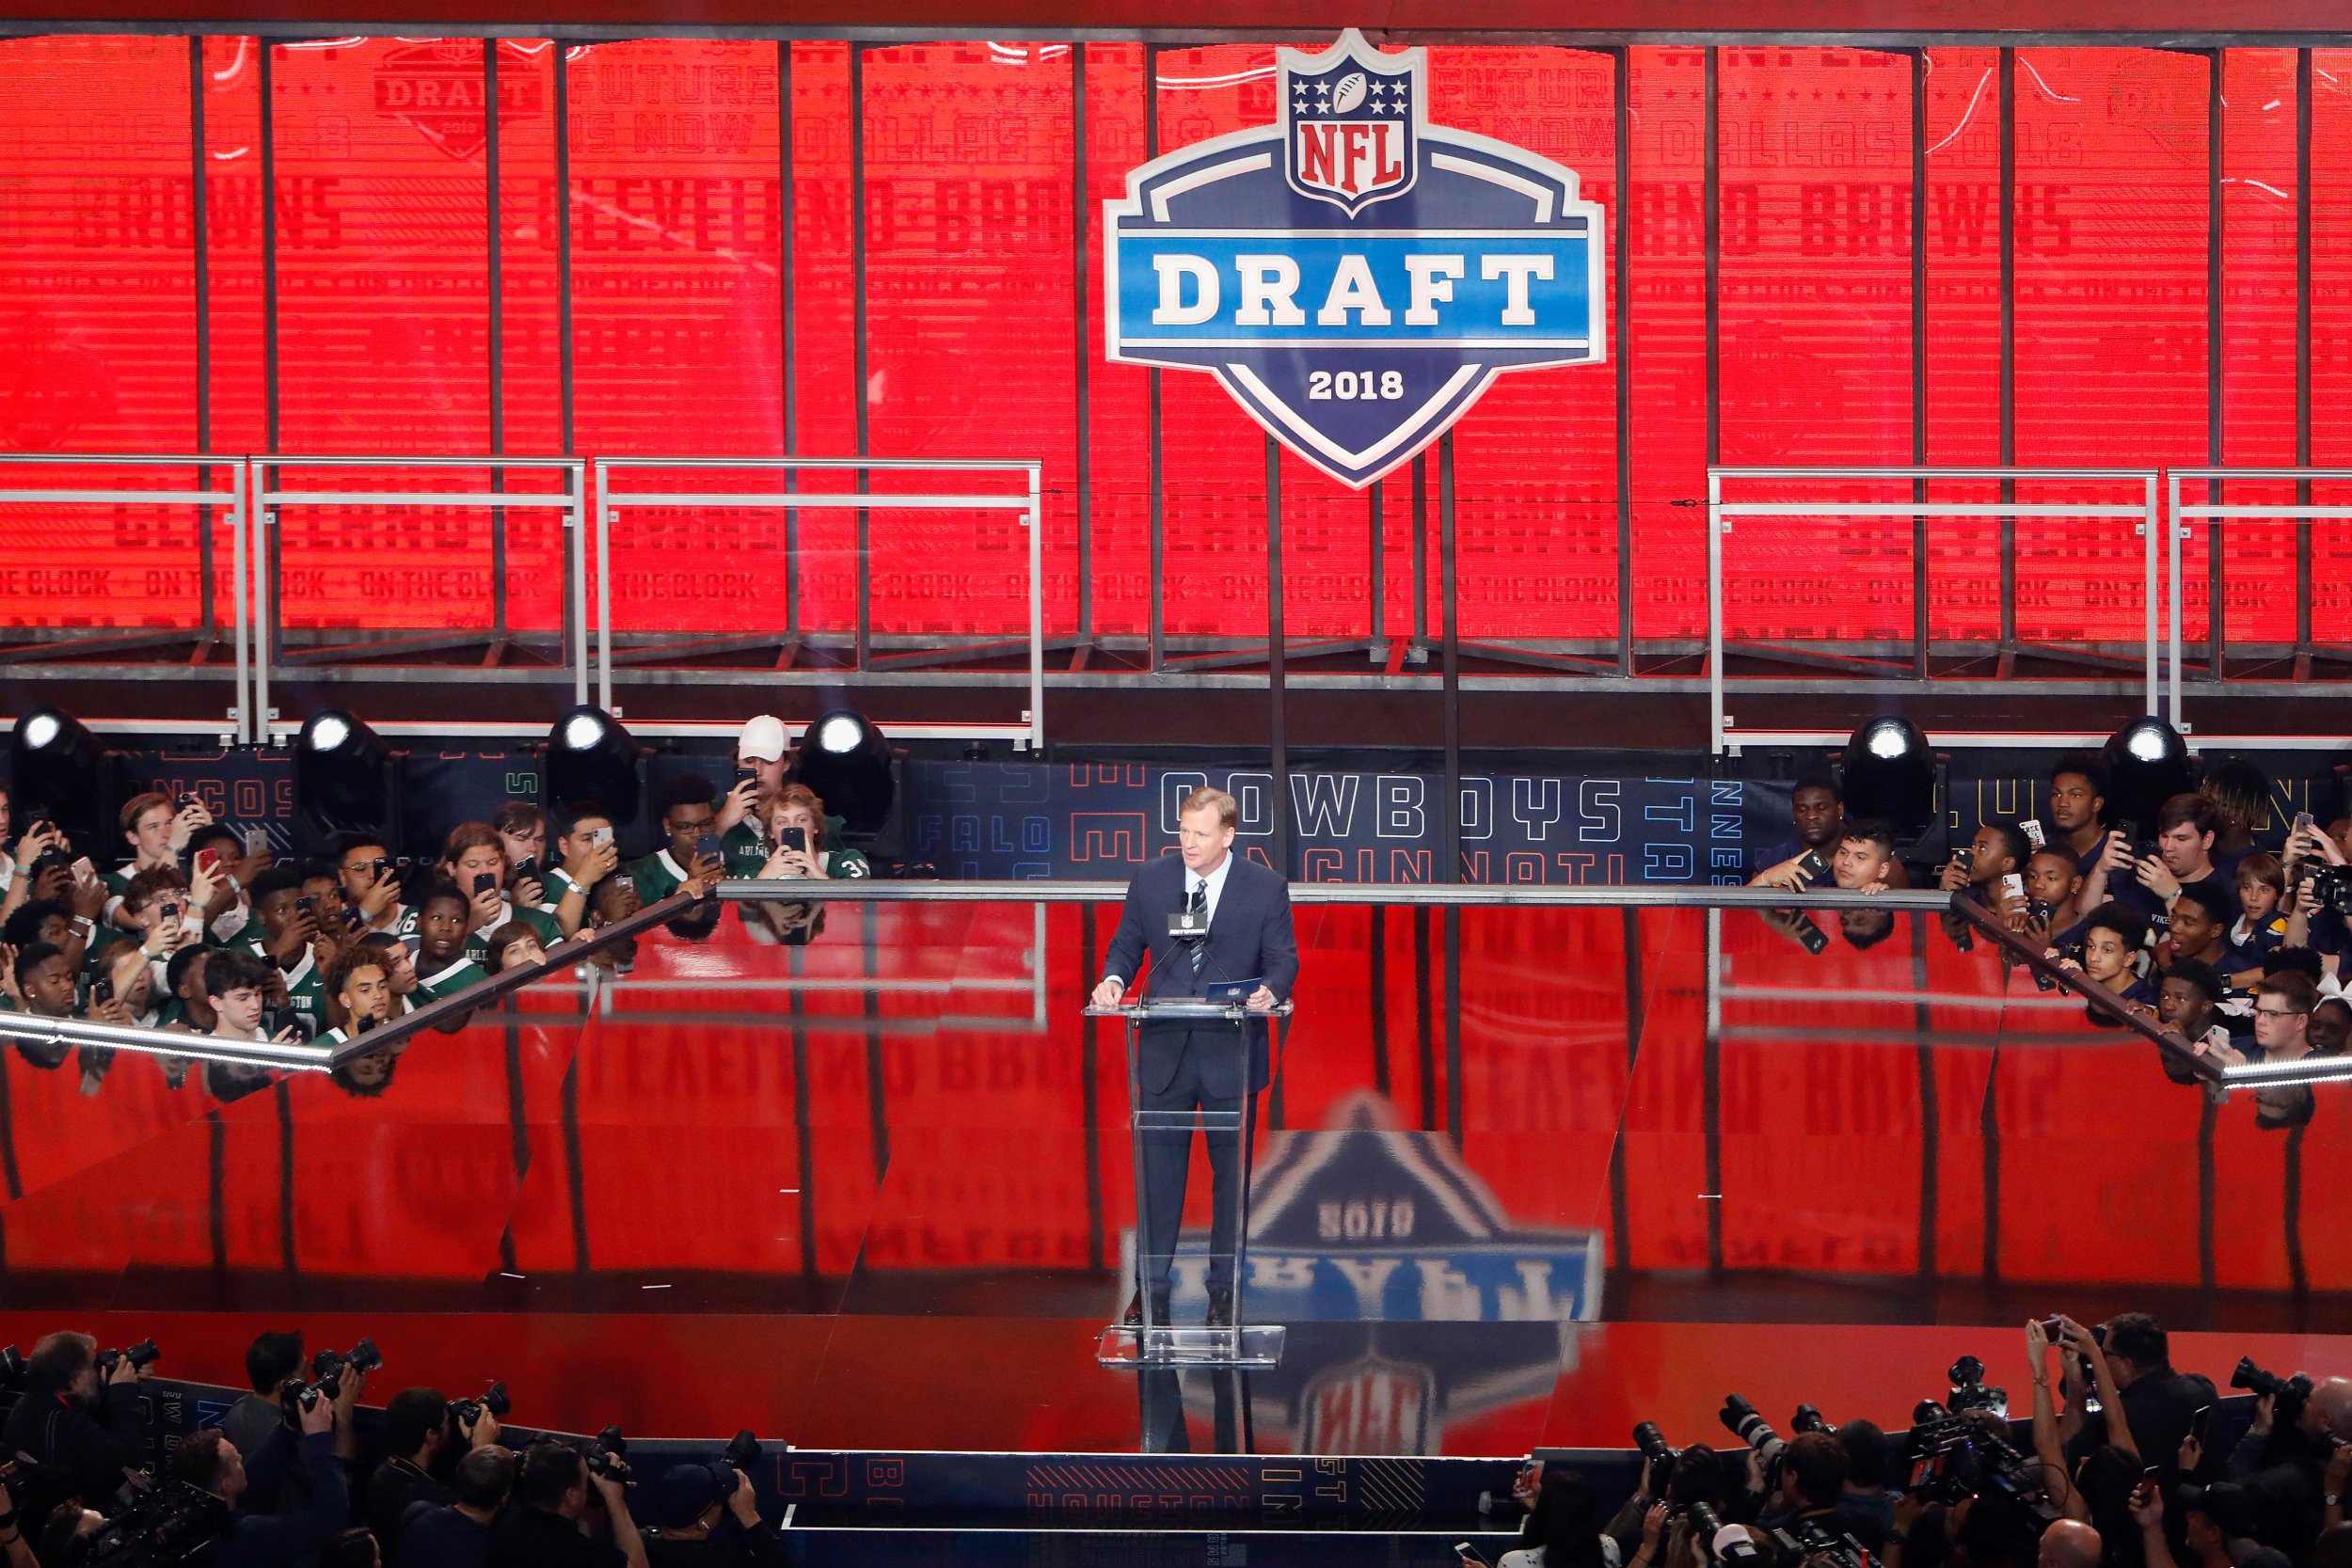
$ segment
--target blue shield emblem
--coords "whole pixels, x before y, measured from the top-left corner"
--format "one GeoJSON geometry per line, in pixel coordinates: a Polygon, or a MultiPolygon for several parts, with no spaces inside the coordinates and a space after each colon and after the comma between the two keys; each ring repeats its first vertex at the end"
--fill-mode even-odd
{"type": "Polygon", "coordinates": [[[1129,172],[1125,198],[1106,204],[1106,356],[1114,361],[1206,372],[1292,451],[1347,485],[1362,488],[1423,451],[1504,371],[1603,362],[1605,278],[1599,206],[1581,199],[1576,174],[1531,151],[1427,121],[1425,49],[1382,54],[1351,29],[1324,54],[1279,50],[1279,123],[1216,137],[1129,172]]]}

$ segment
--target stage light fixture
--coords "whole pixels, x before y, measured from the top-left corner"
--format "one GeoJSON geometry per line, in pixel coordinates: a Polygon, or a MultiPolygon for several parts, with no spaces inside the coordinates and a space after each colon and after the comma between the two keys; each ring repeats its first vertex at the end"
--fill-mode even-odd
{"type": "Polygon", "coordinates": [[[1937,763],[1931,745],[1916,725],[1899,716],[1881,715],[1866,720],[1851,735],[1845,751],[1842,785],[1847,818],[1875,818],[1888,823],[1899,844],[1914,840],[1929,829],[1935,817],[1937,763]]]}
{"type": "Polygon", "coordinates": [[[543,772],[545,803],[558,812],[579,802],[595,802],[612,814],[617,829],[635,825],[642,798],[641,749],[627,730],[612,717],[595,705],[580,705],[566,712],[550,730],[543,772]]]}
{"type": "Polygon", "coordinates": [[[399,838],[400,812],[396,754],[370,726],[344,709],[326,709],[306,719],[294,746],[295,814],[298,828],[315,841],[347,832],[380,833],[391,841],[399,838]]]}
{"type": "Polygon", "coordinates": [[[2174,727],[2158,717],[2143,716],[2122,726],[2106,741],[2103,755],[2110,776],[2107,797],[2108,820],[2136,822],[2143,838],[2153,838],[2155,816],[2166,799],[2194,789],[2186,744],[2174,727]]]}
{"type": "Polygon", "coordinates": [[[827,711],[804,731],[798,745],[795,776],[825,802],[828,813],[844,817],[846,834],[864,849],[893,857],[903,853],[898,756],[882,731],[860,714],[845,708],[827,711]]]}
{"type": "Polygon", "coordinates": [[[72,838],[75,852],[104,858],[116,838],[111,816],[119,804],[114,785],[111,754],[98,736],[78,720],[50,705],[24,714],[14,728],[10,743],[13,819],[19,831],[38,817],[53,821],[72,838]]]}

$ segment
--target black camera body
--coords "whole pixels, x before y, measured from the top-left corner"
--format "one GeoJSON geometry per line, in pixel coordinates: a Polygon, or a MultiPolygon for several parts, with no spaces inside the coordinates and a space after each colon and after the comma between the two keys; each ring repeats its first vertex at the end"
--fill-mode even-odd
{"type": "Polygon", "coordinates": [[[152,1337],[121,1350],[111,1349],[99,1351],[95,1359],[102,1375],[112,1374],[119,1362],[127,1359],[133,1370],[142,1370],[160,1358],[160,1352],[152,1337]]]}
{"type": "Polygon", "coordinates": [[[450,1402],[447,1410],[448,1418],[453,1428],[460,1433],[477,1423],[485,1412],[502,1420],[511,1411],[511,1403],[505,1384],[501,1381],[493,1383],[484,1396],[478,1399],[450,1402]]]}
{"type": "Polygon", "coordinates": [[[2260,1367],[2249,1357],[2242,1357],[2232,1375],[2229,1386],[2234,1389],[2244,1389],[2274,1399],[2274,1417],[2280,1426],[2293,1426],[2299,1418],[2302,1409],[2314,1388],[2312,1379],[2301,1372],[2283,1378],[2260,1367]]]}
{"type": "Polygon", "coordinates": [[[176,1480],[138,1491],[130,1506],[84,1541],[77,1560],[88,1568],[163,1568],[167,1565],[201,1560],[231,1531],[230,1505],[212,1493],[176,1480]]]}
{"type": "Polygon", "coordinates": [[[583,1457],[590,1475],[602,1479],[623,1481],[628,1480],[630,1472],[627,1461],[628,1443],[619,1426],[612,1425],[603,1430],[583,1457]]]}
{"type": "Polygon", "coordinates": [[[1807,1402],[1798,1404],[1791,1419],[1792,1429],[1799,1433],[1834,1433],[1835,1428],[1833,1423],[1828,1422],[1819,1408],[1807,1402]]]}
{"type": "Polygon", "coordinates": [[[372,1338],[362,1338],[348,1354],[323,1348],[314,1355],[311,1367],[311,1378],[314,1385],[329,1399],[340,1397],[342,1377],[346,1369],[363,1376],[373,1373],[384,1365],[381,1354],[372,1338]]]}
{"type": "Polygon", "coordinates": [[[1843,1568],[1872,1568],[1869,1553],[1853,1535],[1842,1531],[1833,1535],[1813,1519],[1799,1518],[1769,1531],[1787,1561],[1806,1562],[1818,1557],[1827,1558],[1843,1568]]]}
{"type": "Polygon", "coordinates": [[[2306,880],[2311,901],[2314,906],[2331,910],[2340,916],[2352,918],[2352,867],[2323,865],[2310,873],[2306,880]]]}

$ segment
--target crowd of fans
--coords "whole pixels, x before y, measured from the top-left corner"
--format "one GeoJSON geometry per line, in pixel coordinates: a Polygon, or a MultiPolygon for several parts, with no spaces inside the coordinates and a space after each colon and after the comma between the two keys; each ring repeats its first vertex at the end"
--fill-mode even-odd
{"type": "MultiPolygon", "coordinates": [[[[1985,909],[2067,971],[2077,974],[2174,1037],[2184,1053],[2229,1065],[2341,1053],[2352,1033],[2352,1006],[2341,970],[2352,940],[2352,871],[2346,870],[2352,821],[2323,826],[2305,814],[2295,818],[2275,854],[2256,840],[2270,812],[2268,781],[2245,761],[2221,762],[2195,791],[2167,798],[2145,826],[2111,816],[2107,770],[2095,755],[2062,754],[2053,767],[2044,818],[1987,821],[1935,871],[1935,886],[1985,909]]],[[[1793,793],[1793,839],[1765,853],[1752,883],[1798,891],[1820,885],[1868,894],[1911,883],[1885,824],[1846,817],[1836,784],[1808,778],[1793,793]]],[[[1883,938],[1893,923],[1867,909],[1843,911],[1846,933],[1857,947],[1883,938]]],[[[1968,926],[1955,915],[1946,928],[1965,942],[1968,926]]],[[[1797,916],[1783,914],[1778,923],[1794,932],[1797,916]]]]}
{"type": "Polygon", "coordinates": [[[22,1362],[22,1384],[0,1435],[12,1455],[0,1494],[0,1551],[8,1568],[160,1568],[182,1560],[226,1568],[717,1568],[788,1561],[777,1533],[758,1513],[748,1467],[758,1464],[757,1440],[742,1433],[721,1464],[675,1463],[638,1486],[617,1430],[586,1446],[546,1438],[513,1447],[499,1421],[507,1405],[502,1385],[483,1397],[452,1401],[435,1387],[407,1387],[389,1400],[369,1439],[357,1417],[374,1347],[308,1357],[298,1333],[262,1333],[246,1352],[250,1390],[217,1421],[180,1439],[156,1475],[141,1397],[154,1348],[102,1353],[89,1336],[65,1331],[43,1338],[22,1362]]]}
{"type": "MultiPolygon", "coordinates": [[[[520,800],[450,831],[437,857],[411,860],[383,834],[347,831],[301,860],[278,861],[260,831],[241,834],[216,822],[195,797],[140,794],[119,808],[120,851],[71,841],[53,820],[16,820],[7,787],[0,784],[0,1009],[250,1041],[311,1039],[341,1046],[429,1002],[455,994],[682,892],[702,898],[723,879],[864,878],[871,869],[816,795],[796,781],[782,722],[765,716],[744,726],[729,788],[691,772],[666,781],[653,800],[660,846],[636,862],[622,861],[613,816],[599,802],[572,801],[555,814],[520,800]]],[[[752,927],[788,941],[820,917],[806,905],[747,904],[752,927]]],[[[582,960],[626,969],[632,949],[617,942],[582,960]]],[[[718,912],[711,904],[679,924],[687,935],[707,934],[718,912]]],[[[46,1066],[61,1065],[68,1047],[22,1047],[46,1066]]]]}
{"type": "Polygon", "coordinates": [[[1946,1400],[1921,1402],[1910,1430],[1890,1432],[1865,1418],[1834,1425],[1804,1405],[1785,1438],[1734,1395],[1723,1416],[1736,1441],[1723,1449],[1694,1443],[1677,1450],[1647,1422],[1634,1432],[1645,1460],[1634,1496],[1609,1520],[1594,1483],[1569,1465],[1529,1463],[1514,1493],[1527,1512],[1518,1544],[1499,1568],[2352,1568],[2352,1525],[2345,1522],[2344,1490],[2352,1481],[2352,1380],[2280,1377],[2242,1361],[2232,1385],[2257,1391],[2249,1424],[2233,1438],[2211,1379],[2171,1367],[2168,1334],[2151,1315],[2129,1312],[2090,1329],[2064,1316],[2027,1323],[2025,1352],[2032,1390],[2029,1433],[2011,1426],[2005,1390],[1984,1384],[1982,1363],[1963,1357],[1946,1400]]]}

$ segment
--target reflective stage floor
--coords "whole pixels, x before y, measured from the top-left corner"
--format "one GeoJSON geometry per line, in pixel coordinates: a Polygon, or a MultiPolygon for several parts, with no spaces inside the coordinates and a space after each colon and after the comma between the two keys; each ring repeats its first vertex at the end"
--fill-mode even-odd
{"type": "MultiPolygon", "coordinates": [[[[232,1385],[257,1329],[301,1325],[315,1347],[373,1334],[389,1360],[379,1386],[511,1385],[517,1421],[578,1431],[766,1435],[817,1448],[1508,1454],[1540,1444],[1621,1446],[1642,1418],[1692,1441],[1735,1386],[1778,1419],[1798,1400],[1898,1425],[1963,1351],[2020,1387],[2026,1317],[2153,1307],[2175,1329],[2175,1363],[2225,1377],[2234,1359],[2352,1373],[2352,1087],[2210,1097],[2169,1080],[2150,1044],[2103,1029],[1930,914],[1820,915],[1828,945],[1814,955],[1751,912],[1672,909],[1300,907],[1303,975],[1257,1138],[1252,1314],[1290,1325],[1276,1371],[1138,1378],[1095,1366],[1096,1334],[1123,1304],[1133,1202],[1122,1037],[1078,1016],[1118,911],[1073,905],[841,904],[802,945],[755,939],[736,910],[701,943],[657,932],[616,984],[539,985],[455,1035],[421,1037],[378,1083],[315,1075],[170,1087],[156,1057],[42,1065],[12,1049],[0,1082],[0,1341],[68,1325],[162,1342],[168,1375],[232,1385]]],[[[1206,1227],[1206,1168],[1196,1168],[1189,1218],[1206,1227]]],[[[1176,1309],[1200,1311],[1198,1275],[1182,1276],[1176,1309]]]]}

